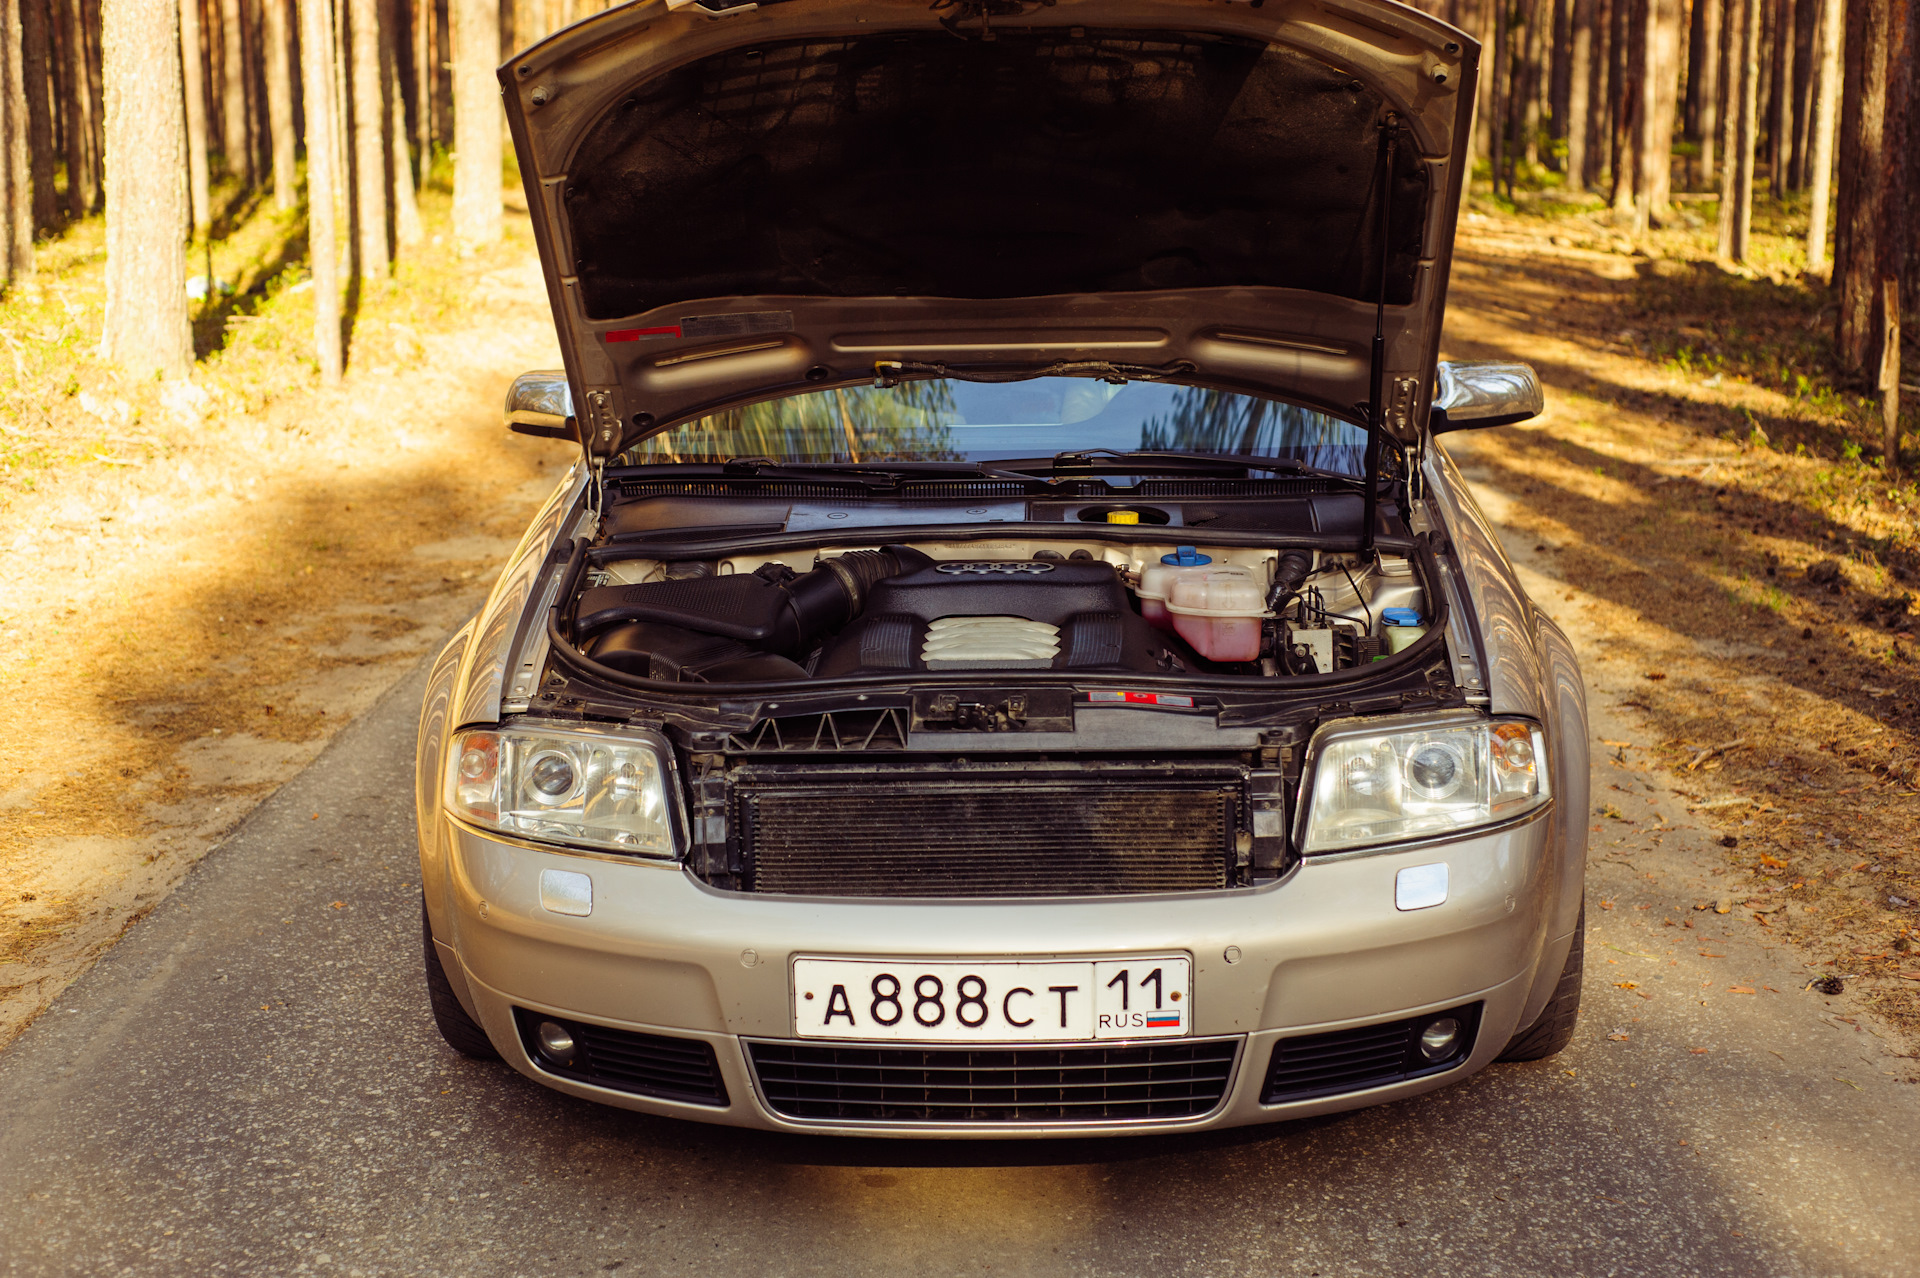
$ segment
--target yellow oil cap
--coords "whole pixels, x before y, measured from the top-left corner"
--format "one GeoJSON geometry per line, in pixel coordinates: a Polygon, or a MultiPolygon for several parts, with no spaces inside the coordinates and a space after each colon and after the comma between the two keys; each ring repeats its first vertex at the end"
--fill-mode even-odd
{"type": "Polygon", "coordinates": [[[1139,512],[1128,510],[1109,511],[1106,515],[1106,521],[1110,524],[1120,524],[1133,525],[1139,523],[1139,512]]]}

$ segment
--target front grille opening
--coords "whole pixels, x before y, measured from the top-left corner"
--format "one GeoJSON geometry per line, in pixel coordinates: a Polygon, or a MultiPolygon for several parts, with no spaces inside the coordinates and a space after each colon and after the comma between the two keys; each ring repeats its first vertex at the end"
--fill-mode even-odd
{"type": "Polygon", "coordinates": [[[1297,1101],[1384,1086],[1456,1068],[1472,1053],[1483,1005],[1477,1002],[1448,1010],[1387,1023],[1325,1033],[1282,1039],[1275,1044],[1262,1095],[1263,1104],[1297,1101]],[[1422,1050],[1422,1037],[1431,1028],[1449,1020],[1458,1024],[1457,1034],[1446,1051],[1435,1059],[1422,1050]]]}
{"type": "Polygon", "coordinates": [[[1231,1078],[1240,1039],[1223,1039],[1139,1045],[994,1049],[830,1046],[784,1042],[750,1042],[747,1049],[765,1101],[774,1112],[793,1119],[922,1124],[999,1123],[1110,1123],[1193,1118],[1218,1108],[1231,1078]]]}
{"type": "Polygon", "coordinates": [[[1134,895],[1222,890],[1231,884],[1241,793],[1238,774],[1176,777],[1139,771],[1120,777],[1049,776],[1032,766],[1019,773],[973,778],[962,772],[931,775],[798,776],[744,780],[734,790],[734,808],[748,890],[769,894],[868,897],[980,898],[1134,895]]]}
{"type": "Polygon", "coordinates": [[[590,1085],[656,1098],[723,1107],[730,1103],[712,1046],[705,1041],[620,1030],[515,1008],[516,1027],[528,1056],[543,1072],[590,1085]],[[554,1025],[572,1044],[571,1052],[556,1053],[542,1037],[541,1026],[554,1025]]]}

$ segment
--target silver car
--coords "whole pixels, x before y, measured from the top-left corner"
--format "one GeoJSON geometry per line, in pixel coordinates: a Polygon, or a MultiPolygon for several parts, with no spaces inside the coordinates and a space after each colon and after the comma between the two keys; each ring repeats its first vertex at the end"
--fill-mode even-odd
{"type": "Polygon", "coordinates": [[[1582,680],[1567,639],[1529,600],[1436,435],[1529,418],[1542,408],[1531,368],[1437,362],[1478,49],[1460,30],[1385,0],[1270,6],[1175,0],[639,0],[579,22],[500,69],[566,369],[522,376],[507,403],[513,429],[570,442],[580,459],[529,528],[482,609],[433,666],[419,737],[417,785],[427,988],[447,1042],[570,1095],[666,1116],[795,1132],[982,1138],[1182,1131],[1276,1121],[1400,1099],[1567,1045],[1578,1013],[1588,768],[1582,680]]]}

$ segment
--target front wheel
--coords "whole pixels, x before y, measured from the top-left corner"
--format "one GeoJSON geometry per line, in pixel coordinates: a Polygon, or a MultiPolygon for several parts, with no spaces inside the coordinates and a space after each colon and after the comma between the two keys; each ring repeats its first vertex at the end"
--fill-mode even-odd
{"type": "Polygon", "coordinates": [[[1576,1027],[1580,1003],[1584,960],[1585,909],[1583,900],[1572,944],[1554,993],[1538,1018],[1531,1026],[1515,1034],[1496,1060],[1511,1062],[1540,1060],[1555,1055],[1571,1043],[1576,1027]]]}
{"type": "Polygon", "coordinates": [[[425,977],[433,1019],[442,1037],[457,1051],[471,1058],[485,1060],[499,1059],[499,1054],[484,1031],[469,1015],[453,990],[437,952],[423,900],[422,907],[422,924],[425,977]]]}

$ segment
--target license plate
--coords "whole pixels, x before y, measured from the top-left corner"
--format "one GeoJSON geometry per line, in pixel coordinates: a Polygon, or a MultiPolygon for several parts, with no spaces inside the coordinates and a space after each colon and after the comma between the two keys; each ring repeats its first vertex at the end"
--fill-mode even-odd
{"type": "Polygon", "coordinates": [[[1155,955],[1084,961],[923,961],[798,958],[792,964],[794,1026],[798,1037],[929,1042],[1030,1042],[1177,1037],[1189,1034],[1193,1015],[1189,957],[1155,955]]]}

